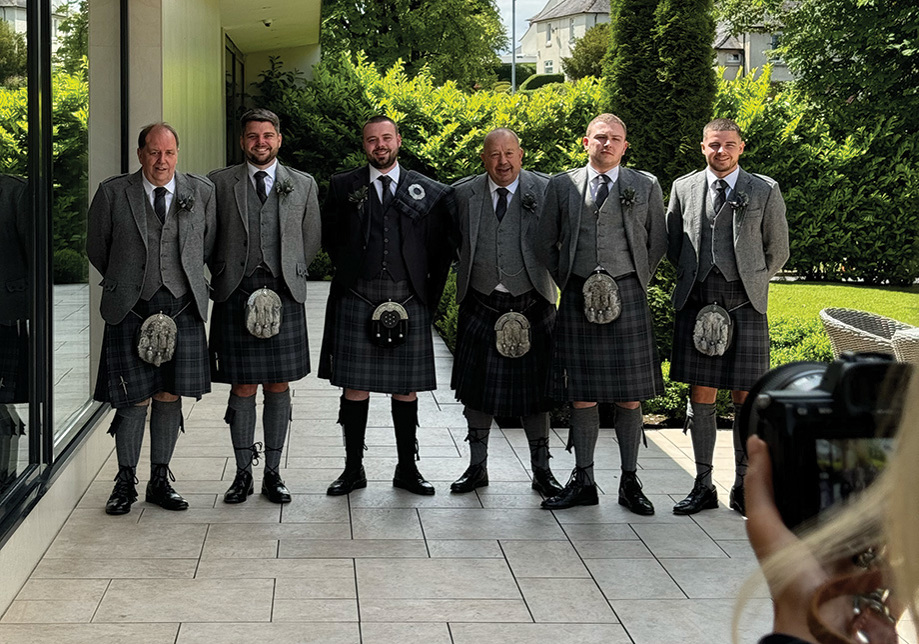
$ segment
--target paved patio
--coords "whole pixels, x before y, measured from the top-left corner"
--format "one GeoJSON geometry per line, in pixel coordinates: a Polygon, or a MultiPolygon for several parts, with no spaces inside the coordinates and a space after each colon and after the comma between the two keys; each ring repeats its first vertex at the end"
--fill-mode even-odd
{"type": "MultiPolygon", "coordinates": [[[[468,456],[462,412],[448,388],[451,355],[436,336],[439,391],[420,395],[421,472],[438,487],[434,497],[419,497],[390,487],[396,458],[387,398],[372,396],[365,462],[369,486],[346,497],[327,497],[324,488],[342,470],[343,448],[337,417],[339,391],[312,375],[294,385],[294,417],[282,474],[295,497],[291,505],[275,506],[256,494],[244,505],[228,506],[221,499],[235,472],[224,414],[228,387],[220,386],[198,403],[186,402],[187,423],[172,464],[177,488],[192,504],[188,512],[168,512],[140,501],[126,517],[108,517],[103,511],[117,467],[113,454],[0,622],[0,643],[208,643],[463,644],[568,643],[705,644],[729,642],[732,610],[740,584],[757,567],[745,538],[743,518],[723,506],[691,517],[672,516],[669,508],[692,487],[691,442],[677,430],[649,431],[649,447],[640,453],[641,480],[658,513],[652,517],[633,516],[616,503],[618,451],[612,430],[602,430],[596,461],[598,483],[605,495],[598,506],[550,512],[539,509],[540,496],[529,488],[527,441],[521,429],[493,430],[490,443],[490,486],[467,495],[450,495],[449,485],[465,468],[468,456]]],[[[741,642],[753,642],[769,628],[772,607],[761,589],[744,619],[741,642]]],[[[315,368],[328,284],[314,284],[307,304],[315,368]]],[[[719,432],[716,472],[720,493],[725,500],[733,476],[730,432],[719,432]]],[[[564,449],[565,430],[553,433],[554,471],[563,480],[574,464],[564,449]]],[[[141,466],[141,499],[148,472],[141,466]]]]}

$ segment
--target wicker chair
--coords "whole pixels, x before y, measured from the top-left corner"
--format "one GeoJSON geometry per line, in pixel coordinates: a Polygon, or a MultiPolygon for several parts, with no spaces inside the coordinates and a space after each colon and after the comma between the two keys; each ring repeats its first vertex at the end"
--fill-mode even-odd
{"type": "Polygon", "coordinates": [[[892,339],[892,343],[895,356],[899,361],[906,362],[919,366],[919,326],[907,329],[902,329],[895,332],[892,339]]]}
{"type": "MultiPolygon", "coordinates": [[[[890,318],[867,312],[843,308],[828,308],[820,311],[819,315],[829,337],[834,357],[838,357],[843,351],[884,353],[893,355],[895,351],[893,341],[894,335],[898,332],[913,330],[918,328],[890,318]]],[[[919,343],[919,339],[913,341],[919,343]]]]}

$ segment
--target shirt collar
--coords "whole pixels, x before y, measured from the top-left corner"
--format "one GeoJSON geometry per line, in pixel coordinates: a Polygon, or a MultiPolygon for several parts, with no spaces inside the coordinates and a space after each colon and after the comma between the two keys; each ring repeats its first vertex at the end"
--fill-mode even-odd
{"type": "Polygon", "coordinates": [[[278,164],[276,158],[269,167],[263,169],[255,166],[248,162],[246,162],[248,175],[251,181],[255,184],[255,174],[260,171],[264,171],[269,176],[266,178],[270,179],[270,183],[273,184],[275,180],[278,164]]]}
{"type": "MultiPolygon", "coordinates": [[[[158,187],[153,185],[141,171],[141,173],[143,184],[147,197],[152,200],[155,188],[158,187]]],[[[174,195],[175,193],[176,182],[175,175],[173,175],[172,179],[164,186],[170,195],[174,195]]]]}
{"type": "MultiPolygon", "coordinates": [[[[400,177],[401,171],[399,163],[397,161],[394,166],[385,174],[391,178],[394,186],[398,185],[400,177]]],[[[378,178],[384,174],[378,169],[372,165],[368,165],[370,173],[370,183],[372,186],[378,178]]]]}
{"type": "MultiPolygon", "coordinates": [[[[733,191],[739,176],[740,167],[738,166],[728,175],[720,178],[727,182],[729,187],[729,191],[733,191]]],[[[719,179],[708,166],[706,169],[706,174],[707,186],[711,191],[713,183],[719,179]]]]}
{"type": "Polygon", "coordinates": [[[592,166],[593,165],[587,164],[588,182],[592,182],[601,174],[605,174],[609,179],[611,184],[615,183],[618,179],[620,168],[619,164],[605,173],[601,173],[592,166]]]}
{"type": "MultiPolygon", "coordinates": [[[[518,173],[518,175],[512,183],[508,185],[503,187],[507,189],[510,195],[514,195],[519,187],[520,178],[518,173]]],[[[486,175],[489,188],[490,194],[494,195],[499,186],[492,180],[490,176],[486,175]]]]}

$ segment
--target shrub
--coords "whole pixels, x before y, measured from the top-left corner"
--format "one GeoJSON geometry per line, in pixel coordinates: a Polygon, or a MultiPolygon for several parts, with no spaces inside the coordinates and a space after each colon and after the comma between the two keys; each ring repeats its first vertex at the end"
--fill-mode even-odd
{"type": "Polygon", "coordinates": [[[519,89],[522,91],[533,90],[555,83],[564,83],[565,79],[564,74],[536,74],[529,77],[520,85],[519,89]]]}
{"type": "Polygon", "coordinates": [[[53,280],[55,284],[64,284],[85,283],[87,279],[87,269],[88,265],[86,257],[77,251],[70,248],[64,248],[53,251],[53,280]]]}
{"type": "Polygon", "coordinates": [[[322,280],[330,280],[335,272],[329,256],[324,250],[320,249],[308,268],[308,279],[317,281],[322,280]]]}
{"type": "Polygon", "coordinates": [[[456,271],[454,267],[449,273],[444,291],[434,316],[434,324],[451,353],[455,353],[456,345],[458,313],[458,305],[456,301],[456,271]]]}

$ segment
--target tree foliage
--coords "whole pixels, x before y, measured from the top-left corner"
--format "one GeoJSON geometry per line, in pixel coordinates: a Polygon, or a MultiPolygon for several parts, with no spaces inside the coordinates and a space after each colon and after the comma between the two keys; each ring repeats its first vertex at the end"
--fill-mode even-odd
{"type": "Polygon", "coordinates": [[[324,0],[322,5],[321,44],[324,56],[335,57],[343,51],[365,51],[368,60],[384,69],[388,69],[399,60],[403,61],[407,75],[414,76],[426,67],[437,84],[452,80],[462,87],[472,87],[478,82],[491,81],[500,62],[496,52],[507,44],[507,36],[494,0],[324,0]]]}
{"type": "Polygon", "coordinates": [[[83,60],[88,54],[88,19],[87,0],[80,0],[79,4],[62,22],[59,28],[61,34],[57,51],[55,53],[55,63],[61,66],[64,71],[70,74],[85,74],[86,70],[83,60]]]}
{"type": "Polygon", "coordinates": [[[0,84],[6,85],[15,84],[26,76],[27,52],[24,34],[17,34],[11,25],[0,18],[0,84]]]}
{"type": "Polygon", "coordinates": [[[590,76],[598,78],[602,76],[603,59],[609,46],[610,23],[599,23],[586,30],[583,37],[576,40],[572,48],[570,57],[561,59],[562,68],[566,76],[574,80],[590,76]]]}

